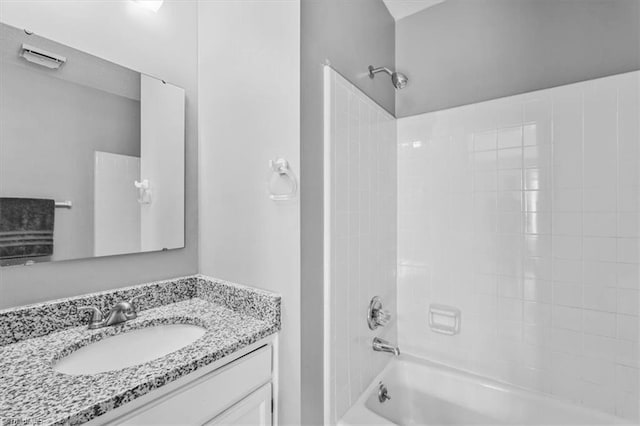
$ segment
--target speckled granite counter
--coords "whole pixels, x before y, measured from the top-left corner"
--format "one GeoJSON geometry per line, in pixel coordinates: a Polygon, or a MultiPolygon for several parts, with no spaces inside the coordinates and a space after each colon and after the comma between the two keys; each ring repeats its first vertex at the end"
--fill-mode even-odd
{"type": "Polygon", "coordinates": [[[13,331],[2,330],[5,343],[0,349],[0,419],[7,424],[80,424],[109,411],[150,391],[224,357],[278,331],[280,327],[280,297],[270,293],[200,276],[149,284],[13,309],[0,311],[0,326],[11,323],[13,331]],[[119,370],[92,375],[74,376],[58,373],[52,367],[56,360],[92,342],[115,334],[159,324],[193,324],[207,328],[204,336],[184,348],[147,363],[119,370]],[[166,297],[159,306],[140,311],[137,319],[115,326],[89,331],[86,326],[68,326],[45,335],[37,332],[41,328],[27,322],[32,321],[47,323],[50,318],[37,316],[34,312],[50,315],[68,312],[69,306],[79,301],[126,298],[112,293],[137,294],[144,290],[147,302],[151,297],[151,291],[159,285],[168,287],[177,282],[184,292],[177,292],[181,297],[166,297]],[[12,339],[19,324],[36,331],[31,338],[12,339]],[[5,344],[13,339],[15,343],[5,344]]]}

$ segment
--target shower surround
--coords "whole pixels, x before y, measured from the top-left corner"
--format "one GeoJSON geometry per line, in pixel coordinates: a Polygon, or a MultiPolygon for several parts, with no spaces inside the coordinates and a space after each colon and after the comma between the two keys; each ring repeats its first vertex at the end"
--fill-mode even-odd
{"type": "Polygon", "coordinates": [[[639,260],[640,234],[640,154],[639,115],[640,72],[636,72],[400,119],[398,123],[398,343],[405,352],[637,421],[639,377],[638,335],[640,288],[639,260]],[[462,310],[462,333],[452,337],[431,332],[426,320],[429,303],[449,304],[462,310]]]}
{"type": "Polygon", "coordinates": [[[396,339],[396,202],[397,198],[396,145],[396,119],[329,67],[325,66],[324,74],[325,106],[325,309],[325,402],[325,424],[335,424],[355,402],[390,359],[390,354],[372,351],[372,340],[374,336],[382,337],[394,343],[396,339]],[[370,330],[367,324],[367,308],[372,297],[377,295],[382,299],[384,308],[392,313],[393,319],[386,327],[370,330]]]}

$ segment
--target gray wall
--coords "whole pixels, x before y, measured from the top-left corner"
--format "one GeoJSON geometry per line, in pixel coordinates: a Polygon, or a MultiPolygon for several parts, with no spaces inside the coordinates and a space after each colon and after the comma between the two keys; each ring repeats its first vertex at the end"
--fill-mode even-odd
{"type": "Polygon", "coordinates": [[[166,2],[157,14],[129,14],[129,4],[118,2],[100,2],[96,5],[86,5],[81,2],[55,2],[49,5],[42,2],[25,0],[20,2],[4,2],[2,21],[16,26],[29,28],[36,33],[135,70],[160,77],[186,90],[185,147],[186,174],[185,179],[185,248],[161,252],[104,257],[91,259],[43,263],[31,266],[0,267],[0,308],[9,307],[162,279],[197,273],[198,220],[197,209],[197,7],[194,2],[166,2]],[[140,19],[152,19],[155,25],[142,25],[140,19]],[[119,22],[118,31],[114,31],[112,22],[119,22]]]}
{"type": "Polygon", "coordinates": [[[323,65],[328,58],[334,68],[354,84],[392,113],[395,111],[393,86],[387,78],[368,79],[367,70],[368,65],[394,67],[395,23],[381,0],[302,0],[301,7],[301,224],[301,283],[302,397],[302,424],[323,424],[323,418],[323,357],[323,129],[323,65]]]}
{"type": "Polygon", "coordinates": [[[409,76],[410,84],[397,94],[397,116],[402,117],[576,82],[640,69],[640,0],[448,0],[443,3],[397,21],[396,57],[397,67],[409,76]]]}

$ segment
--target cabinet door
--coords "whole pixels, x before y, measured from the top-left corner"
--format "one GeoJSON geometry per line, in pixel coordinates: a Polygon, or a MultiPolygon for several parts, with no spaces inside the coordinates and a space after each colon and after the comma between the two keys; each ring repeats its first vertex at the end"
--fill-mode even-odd
{"type": "Polygon", "coordinates": [[[204,426],[222,425],[249,426],[272,426],[272,421],[271,400],[272,396],[271,389],[271,384],[269,383],[260,388],[215,418],[205,424],[204,426]]]}
{"type": "Polygon", "coordinates": [[[243,401],[246,395],[252,394],[253,390],[271,381],[271,347],[267,346],[257,350],[224,367],[211,373],[124,416],[118,419],[114,423],[121,426],[125,425],[130,426],[172,425],[187,426],[199,426],[235,405],[237,401],[243,401]]]}

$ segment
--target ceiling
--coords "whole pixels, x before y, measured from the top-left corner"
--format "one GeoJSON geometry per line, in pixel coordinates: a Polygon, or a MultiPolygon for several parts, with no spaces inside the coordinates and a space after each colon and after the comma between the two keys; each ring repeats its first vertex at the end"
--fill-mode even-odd
{"type": "Polygon", "coordinates": [[[396,21],[405,17],[411,15],[427,8],[443,2],[444,0],[383,0],[389,11],[396,21]]]}

